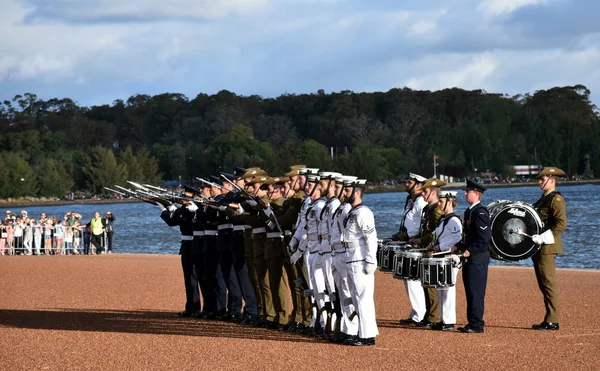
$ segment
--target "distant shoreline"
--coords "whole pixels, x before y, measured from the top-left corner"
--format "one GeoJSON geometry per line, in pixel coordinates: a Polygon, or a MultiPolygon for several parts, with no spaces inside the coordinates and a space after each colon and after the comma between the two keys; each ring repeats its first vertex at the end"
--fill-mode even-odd
{"type": "MultiPolygon", "coordinates": [[[[94,199],[68,200],[55,200],[41,199],[30,197],[15,199],[4,199],[0,200],[0,208],[20,208],[44,206],[58,206],[84,204],[82,205],[103,204],[128,203],[143,202],[135,198],[117,199],[94,199]]],[[[395,185],[370,185],[367,193],[379,193],[402,192],[406,189],[402,184],[395,185]]],[[[498,183],[484,184],[488,188],[500,188],[523,187],[538,187],[537,182],[527,182],[523,183],[498,183]]],[[[600,185],[600,179],[577,181],[567,181],[559,183],[559,187],[592,184],[600,185]]],[[[445,189],[462,189],[466,186],[466,182],[455,182],[443,187],[445,189]]]]}

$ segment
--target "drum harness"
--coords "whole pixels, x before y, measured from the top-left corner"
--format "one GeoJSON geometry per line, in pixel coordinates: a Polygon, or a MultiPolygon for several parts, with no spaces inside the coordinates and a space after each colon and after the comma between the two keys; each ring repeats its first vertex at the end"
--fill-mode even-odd
{"type": "MultiPolygon", "coordinates": [[[[435,238],[436,243],[438,241],[439,235],[442,235],[449,221],[454,217],[457,217],[462,224],[462,221],[459,215],[454,213],[450,213],[450,214],[445,215],[439,219],[436,228],[442,223],[443,223],[442,229],[441,233],[435,238]]],[[[453,261],[452,266],[453,266],[459,269],[461,268],[466,259],[461,254],[460,256],[460,261],[458,262],[453,261]]],[[[450,254],[450,251],[445,252],[450,254]]]]}

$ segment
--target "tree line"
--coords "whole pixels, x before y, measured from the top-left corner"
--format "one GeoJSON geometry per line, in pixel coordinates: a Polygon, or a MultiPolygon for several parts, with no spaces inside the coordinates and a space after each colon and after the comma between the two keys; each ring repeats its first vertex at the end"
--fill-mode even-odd
{"type": "Polygon", "coordinates": [[[399,177],[411,170],[430,177],[433,172],[433,155],[439,156],[439,173],[457,177],[473,176],[482,171],[509,172],[508,165],[533,164],[560,166],[570,175],[583,174],[587,161],[592,167],[600,161],[600,122],[597,109],[590,101],[590,92],[585,86],[578,85],[542,90],[529,94],[510,96],[478,90],[469,91],[456,88],[437,91],[417,91],[406,88],[370,93],[344,91],[326,94],[321,90],[314,94],[285,94],[275,98],[264,98],[258,95],[240,96],[225,90],[212,95],[199,94],[192,100],[181,94],[137,95],[105,105],[82,107],[70,98],[42,100],[32,93],[18,95],[0,104],[0,196],[41,195],[61,195],[70,190],[101,192],[104,185],[118,184],[126,179],[157,183],[161,180],[191,181],[196,176],[231,170],[233,166],[259,166],[274,174],[282,174],[290,164],[305,163],[311,166],[359,176],[374,181],[399,177]]]}

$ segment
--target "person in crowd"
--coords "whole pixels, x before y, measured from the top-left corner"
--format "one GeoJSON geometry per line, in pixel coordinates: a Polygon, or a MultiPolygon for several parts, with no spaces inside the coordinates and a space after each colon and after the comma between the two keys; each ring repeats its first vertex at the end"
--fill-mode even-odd
{"type": "Polygon", "coordinates": [[[0,221],[0,255],[5,255],[6,244],[7,238],[7,226],[4,221],[0,221]]]}
{"type": "Polygon", "coordinates": [[[36,255],[40,255],[41,254],[42,242],[43,228],[42,224],[34,219],[32,219],[33,237],[34,254],[36,255]]]}
{"type": "Polygon", "coordinates": [[[104,218],[101,218],[100,213],[96,211],[92,220],[87,224],[92,228],[91,242],[95,249],[96,254],[104,254],[104,249],[102,241],[105,231],[106,226],[106,222],[104,218]]]}
{"type": "Polygon", "coordinates": [[[49,255],[53,253],[52,244],[52,238],[54,227],[53,222],[51,218],[44,218],[45,222],[44,224],[40,224],[43,226],[44,232],[44,251],[45,255],[49,255]]]}
{"type": "Polygon", "coordinates": [[[25,219],[23,235],[23,243],[26,256],[27,255],[32,255],[33,253],[33,220],[29,218],[26,217],[25,219]]]}
{"type": "Polygon", "coordinates": [[[111,254],[113,251],[113,245],[112,245],[114,230],[113,223],[116,218],[115,217],[112,213],[111,211],[107,211],[105,215],[106,226],[105,230],[106,234],[106,243],[107,253],[111,254]]]}
{"type": "Polygon", "coordinates": [[[82,253],[81,252],[82,228],[80,221],[76,221],[73,226],[73,253],[77,255],[82,253]]]}
{"type": "Polygon", "coordinates": [[[65,227],[63,223],[57,221],[54,228],[54,236],[55,254],[58,255],[64,255],[65,253],[63,243],[64,241],[65,227]]]}
{"type": "Polygon", "coordinates": [[[13,233],[14,233],[13,222],[12,218],[7,221],[7,237],[6,242],[7,240],[6,246],[7,254],[10,255],[14,255],[15,251],[14,250],[14,237],[13,233]]]}
{"type": "Polygon", "coordinates": [[[73,244],[74,234],[73,229],[65,220],[64,225],[65,229],[64,240],[65,254],[69,255],[73,255],[73,244]]]}
{"type": "Polygon", "coordinates": [[[23,220],[19,217],[18,216],[13,224],[13,241],[14,250],[16,254],[24,254],[23,241],[24,226],[25,227],[23,220]]]}
{"type": "Polygon", "coordinates": [[[86,256],[87,255],[91,253],[90,249],[91,243],[91,227],[88,225],[84,225],[82,226],[83,232],[82,234],[83,238],[83,252],[86,256]]]}

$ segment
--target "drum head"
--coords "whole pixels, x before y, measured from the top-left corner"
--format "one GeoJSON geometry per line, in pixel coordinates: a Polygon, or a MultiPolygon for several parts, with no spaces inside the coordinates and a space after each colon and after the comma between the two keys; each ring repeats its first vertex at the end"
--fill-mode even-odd
{"type": "Polygon", "coordinates": [[[519,233],[527,234],[529,236],[540,233],[542,224],[538,214],[530,205],[520,202],[515,202],[507,201],[495,206],[490,210],[491,215],[492,237],[490,244],[490,256],[499,260],[518,261],[530,258],[538,251],[541,246],[534,243],[530,238],[519,233]]]}

